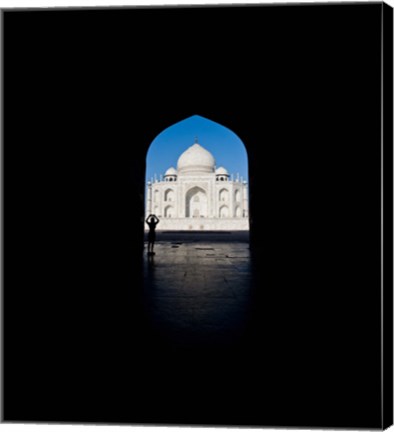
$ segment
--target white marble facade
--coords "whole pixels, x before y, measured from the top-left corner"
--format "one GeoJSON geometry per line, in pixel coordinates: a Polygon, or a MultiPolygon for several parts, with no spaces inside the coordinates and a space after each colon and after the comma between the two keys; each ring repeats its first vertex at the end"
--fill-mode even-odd
{"type": "Polygon", "coordinates": [[[154,214],[161,220],[156,230],[168,230],[175,231],[204,230],[208,231],[249,230],[248,201],[248,183],[238,176],[230,175],[224,167],[215,168],[215,160],[211,153],[196,142],[179,157],[176,169],[172,167],[167,170],[165,174],[158,179],[152,179],[147,184],[146,207],[146,215],[154,214]]]}

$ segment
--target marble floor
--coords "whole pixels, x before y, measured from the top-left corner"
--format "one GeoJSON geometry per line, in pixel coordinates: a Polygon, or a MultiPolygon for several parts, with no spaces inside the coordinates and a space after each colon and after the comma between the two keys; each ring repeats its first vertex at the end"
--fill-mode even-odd
{"type": "Polygon", "coordinates": [[[144,260],[144,305],[147,321],[152,332],[163,344],[177,348],[210,347],[230,347],[242,340],[247,327],[250,308],[252,303],[252,272],[247,234],[233,235],[207,233],[200,237],[175,235],[159,236],[155,246],[155,256],[148,257],[145,249],[144,260]]]}

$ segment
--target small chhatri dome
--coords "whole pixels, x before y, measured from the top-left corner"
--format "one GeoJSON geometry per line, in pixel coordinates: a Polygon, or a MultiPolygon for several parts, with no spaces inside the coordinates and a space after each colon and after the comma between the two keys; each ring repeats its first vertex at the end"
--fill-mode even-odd
{"type": "Polygon", "coordinates": [[[215,160],[212,154],[196,142],[190,147],[179,157],[177,165],[179,175],[180,174],[184,174],[191,173],[189,174],[202,173],[213,173],[215,169],[215,160]]]}
{"type": "Polygon", "coordinates": [[[176,176],[177,174],[177,172],[175,168],[174,167],[170,167],[165,173],[165,176],[176,176]]]}
{"type": "Polygon", "coordinates": [[[227,170],[223,167],[218,167],[220,168],[217,168],[215,173],[217,174],[215,175],[220,175],[229,176],[229,174],[227,170]]]}

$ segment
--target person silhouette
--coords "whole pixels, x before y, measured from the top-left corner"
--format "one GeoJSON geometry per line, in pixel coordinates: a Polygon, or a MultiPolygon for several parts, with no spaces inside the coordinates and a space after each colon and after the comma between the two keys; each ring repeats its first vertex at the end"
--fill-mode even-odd
{"type": "Polygon", "coordinates": [[[153,249],[154,247],[156,232],[155,233],[156,226],[159,222],[160,221],[156,215],[150,214],[146,219],[146,223],[147,223],[149,227],[148,240],[148,255],[154,255],[153,249]]]}

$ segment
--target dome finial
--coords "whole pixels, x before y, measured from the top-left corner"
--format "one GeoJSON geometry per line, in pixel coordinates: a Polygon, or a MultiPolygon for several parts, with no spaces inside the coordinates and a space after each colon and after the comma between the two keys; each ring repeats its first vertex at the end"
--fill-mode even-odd
{"type": "Polygon", "coordinates": [[[194,139],[194,142],[195,144],[198,143],[198,136],[196,135],[194,139]]]}

